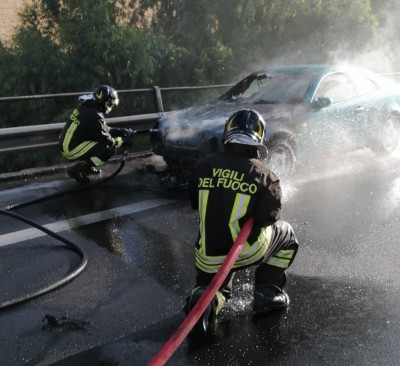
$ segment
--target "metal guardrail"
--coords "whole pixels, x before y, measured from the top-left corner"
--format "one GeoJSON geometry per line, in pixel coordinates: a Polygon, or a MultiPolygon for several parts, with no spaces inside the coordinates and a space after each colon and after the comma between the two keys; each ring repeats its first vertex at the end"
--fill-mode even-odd
{"type": "MultiPolygon", "coordinates": [[[[57,146],[58,142],[58,137],[64,125],[64,122],[51,124],[38,125],[0,129],[0,153],[6,153],[42,149],[57,146]]],[[[107,119],[107,124],[111,126],[123,126],[135,129],[144,129],[151,128],[159,117],[173,112],[165,112],[161,114],[157,113],[110,118],[107,119]]]]}
{"type": "MultiPolygon", "coordinates": [[[[6,128],[0,129],[0,154],[13,152],[43,149],[56,146],[58,143],[58,137],[65,123],[64,121],[59,123],[46,124],[27,126],[6,128]]],[[[164,111],[162,96],[162,91],[189,91],[205,89],[211,89],[228,88],[234,84],[224,84],[222,85],[201,86],[193,87],[174,87],[160,88],[157,86],[145,89],[117,90],[119,94],[138,93],[152,93],[154,96],[155,113],[127,116],[121,117],[107,118],[107,124],[111,126],[116,126],[137,129],[144,129],[151,128],[156,121],[163,115],[173,113],[164,111]]],[[[32,100],[39,99],[47,99],[78,96],[91,92],[77,92],[75,93],[66,93],[24,96],[0,97],[0,102],[32,100]]]]}
{"type": "MultiPolygon", "coordinates": [[[[28,126],[24,127],[0,128],[0,154],[3,153],[42,149],[52,147],[57,145],[58,141],[58,136],[65,122],[47,124],[28,126]]],[[[155,113],[127,116],[123,117],[107,118],[107,123],[111,126],[122,126],[137,129],[142,129],[151,128],[158,118],[172,112],[165,112],[162,99],[162,92],[177,91],[189,91],[209,89],[221,89],[230,87],[234,84],[224,84],[219,85],[188,87],[171,87],[161,88],[155,85],[151,88],[118,90],[119,95],[133,93],[139,94],[148,93],[152,93],[154,97],[154,101],[155,113]]],[[[0,97],[0,102],[17,101],[58,98],[80,96],[91,92],[85,92],[65,93],[22,96],[0,97]]],[[[400,72],[381,74],[397,81],[400,81],[400,72]]]]}
{"type": "MultiPolygon", "coordinates": [[[[0,154],[13,153],[18,152],[43,150],[57,147],[58,142],[58,138],[65,122],[54,123],[19,127],[4,128],[0,128],[0,154]]],[[[162,92],[175,91],[191,91],[205,89],[226,89],[234,84],[218,85],[191,87],[176,87],[160,88],[156,86],[145,89],[138,89],[118,90],[118,94],[125,94],[134,93],[138,94],[149,93],[153,93],[155,113],[153,113],[111,118],[107,118],[107,123],[111,126],[117,126],[135,129],[147,129],[152,127],[157,120],[162,116],[173,112],[165,112],[162,99],[162,92]]],[[[62,98],[78,96],[90,93],[91,92],[77,92],[73,93],[50,94],[6,97],[0,97],[0,103],[14,101],[26,101],[42,99],[62,98]]],[[[400,80],[400,73],[382,74],[399,82],[400,80]]]]}

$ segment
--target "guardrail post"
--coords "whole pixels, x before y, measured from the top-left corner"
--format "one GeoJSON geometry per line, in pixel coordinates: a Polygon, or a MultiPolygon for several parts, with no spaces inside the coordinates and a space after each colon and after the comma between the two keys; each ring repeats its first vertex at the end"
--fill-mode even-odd
{"type": "Polygon", "coordinates": [[[155,93],[154,96],[155,100],[156,112],[164,112],[163,103],[162,101],[161,90],[158,86],[153,86],[153,89],[155,93]]]}

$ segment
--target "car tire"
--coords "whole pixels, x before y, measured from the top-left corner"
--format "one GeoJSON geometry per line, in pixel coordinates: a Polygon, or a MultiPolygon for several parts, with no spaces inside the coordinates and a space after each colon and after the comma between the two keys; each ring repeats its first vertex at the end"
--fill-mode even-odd
{"type": "Polygon", "coordinates": [[[294,151],[292,147],[288,141],[283,139],[275,139],[267,143],[268,154],[264,161],[270,170],[277,174],[281,178],[285,178],[290,176],[294,174],[296,162],[296,157],[294,151]]]}
{"type": "Polygon", "coordinates": [[[397,147],[400,141],[400,124],[398,119],[393,116],[389,116],[382,125],[376,140],[373,143],[371,147],[374,152],[381,155],[386,155],[392,153],[397,147]]]}

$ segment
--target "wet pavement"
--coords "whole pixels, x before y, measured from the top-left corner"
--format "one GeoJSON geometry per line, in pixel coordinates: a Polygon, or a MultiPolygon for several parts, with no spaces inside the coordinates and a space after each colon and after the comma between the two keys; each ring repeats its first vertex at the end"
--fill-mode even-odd
{"type": "MultiPolygon", "coordinates": [[[[338,161],[317,166],[312,171],[302,172],[282,183],[285,196],[283,215],[293,225],[301,246],[296,259],[289,271],[286,289],[292,299],[287,312],[261,317],[251,314],[253,268],[240,272],[235,280],[233,299],[226,304],[213,331],[199,344],[185,340],[169,360],[170,365],[398,365],[400,330],[400,258],[398,234],[400,230],[400,157],[378,158],[366,150],[344,156],[338,161]]],[[[0,310],[0,353],[3,365],[147,365],[173,333],[183,319],[182,307],[194,280],[193,244],[197,233],[197,214],[191,210],[185,190],[173,190],[160,185],[157,176],[148,168],[154,162],[145,161],[129,165],[114,179],[93,189],[77,192],[12,211],[48,227],[81,247],[87,256],[88,265],[80,275],[60,288],[34,299],[0,310]]],[[[28,225],[1,214],[0,239],[0,303],[47,285],[70,273],[82,261],[78,255],[53,238],[34,231],[28,225]]],[[[4,187],[0,193],[0,208],[71,187],[71,182],[59,175],[4,187]]],[[[110,174],[116,166],[110,166],[105,173],[110,174]]]]}

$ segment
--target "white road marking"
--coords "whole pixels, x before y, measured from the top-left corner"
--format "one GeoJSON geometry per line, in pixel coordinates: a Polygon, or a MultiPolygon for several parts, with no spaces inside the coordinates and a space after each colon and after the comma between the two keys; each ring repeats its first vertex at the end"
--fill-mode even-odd
{"type": "MultiPolygon", "coordinates": [[[[152,199],[150,200],[144,201],[124,206],[114,208],[109,210],[98,212],[77,217],[49,224],[42,225],[47,229],[56,233],[93,223],[136,213],[157,207],[175,202],[174,200],[160,199],[152,199]]],[[[47,235],[47,234],[35,228],[31,228],[2,235],[0,235],[0,247],[6,246],[12,244],[47,235]]]]}

